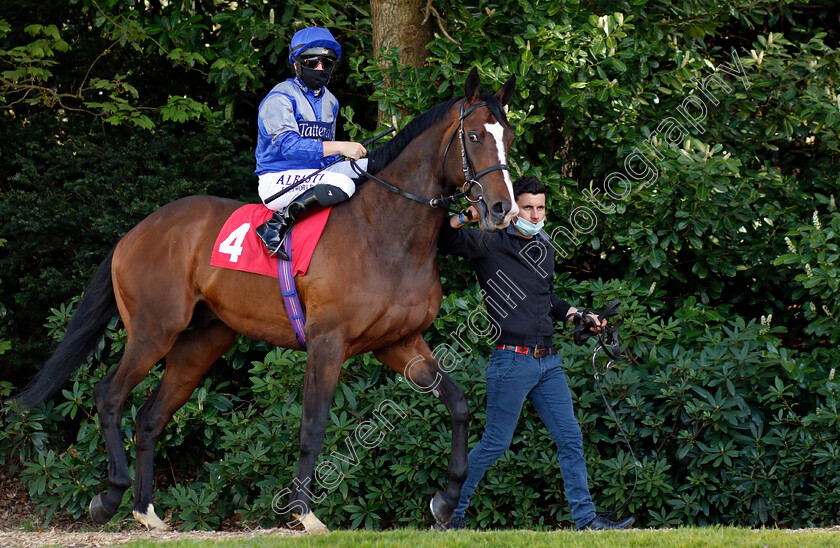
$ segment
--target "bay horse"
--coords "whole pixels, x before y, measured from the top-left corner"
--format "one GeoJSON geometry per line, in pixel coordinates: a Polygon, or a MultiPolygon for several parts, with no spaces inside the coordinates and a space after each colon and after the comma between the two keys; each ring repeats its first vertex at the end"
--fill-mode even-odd
{"type": "MultiPolygon", "coordinates": [[[[190,397],[206,370],[234,344],[237,333],[284,348],[301,349],[288,319],[277,280],[264,276],[209,266],[215,240],[225,221],[243,203],[218,197],[190,196],[165,205],[140,222],[117,243],[92,278],[58,348],[16,400],[25,408],[50,399],[89,357],[110,319],[119,311],[128,336],[122,359],[93,389],[108,454],[108,488],[93,499],[89,508],[94,521],[103,525],[113,517],[130,482],[121,426],[122,410],[130,392],[163,357],[166,367],[161,381],[137,414],[134,518],[150,529],[168,529],[153,507],[153,462],[155,445],[171,417],[190,397]]],[[[308,532],[326,529],[311,509],[310,490],[315,463],[324,441],[328,413],[343,363],[352,356],[371,351],[383,363],[421,388],[435,385],[434,394],[445,404],[452,422],[452,443],[445,490],[436,492],[429,505],[436,522],[444,524],[450,520],[468,472],[467,447],[469,411],[463,390],[445,373],[421,335],[435,318],[443,298],[435,249],[440,229],[448,211],[407,199],[368,180],[351,199],[335,207],[310,263],[308,274],[297,279],[297,288],[306,316],[305,336],[308,342],[300,430],[300,455],[289,507],[308,532]]],[[[517,211],[506,156],[514,137],[503,108],[509,102],[516,82],[513,76],[493,95],[481,93],[478,74],[474,67],[465,81],[465,96],[443,102],[410,122],[385,145],[371,152],[371,164],[382,166],[375,178],[394,183],[404,192],[432,199],[460,186],[479,209],[479,227],[490,232],[505,228],[517,211]]]]}

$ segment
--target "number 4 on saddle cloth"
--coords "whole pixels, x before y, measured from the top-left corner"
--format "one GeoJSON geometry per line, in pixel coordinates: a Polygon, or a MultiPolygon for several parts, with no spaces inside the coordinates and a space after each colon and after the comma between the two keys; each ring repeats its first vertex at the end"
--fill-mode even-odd
{"type": "Polygon", "coordinates": [[[236,210],[225,223],[216,239],[211,257],[211,266],[236,270],[274,277],[279,279],[285,306],[297,338],[301,345],[306,348],[304,330],[305,320],[295,287],[294,277],[305,275],[315,249],[328,220],[331,208],[321,209],[298,220],[286,237],[291,239],[290,253],[291,261],[284,261],[276,257],[270,257],[265,247],[254,230],[271,217],[274,212],[261,204],[248,204],[236,210]]]}

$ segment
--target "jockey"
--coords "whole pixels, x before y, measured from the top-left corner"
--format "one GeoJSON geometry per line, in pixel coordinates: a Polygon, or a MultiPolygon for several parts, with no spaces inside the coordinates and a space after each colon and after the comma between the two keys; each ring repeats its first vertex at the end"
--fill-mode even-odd
{"type": "Polygon", "coordinates": [[[255,173],[259,178],[258,193],[264,204],[275,212],[271,218],[255,230],[272,254],[288,260],[288,254],[281,248],[282,240],[300,214],[317,207],[328,207],[348,199],[355,192],[354,175],[349,161],[338,162],[273,201],[264,203],[271,196],[338,159],[339,155],[359,161],[359,167],[367,169],[366,148],[358,142],[334,140],[339,106],[335,97],[326,87],[335,63],[341,58],[341,47],[328,29],[309,27],[296,32],[291,40],[289,60],[295,70],[295,77],[277,84],[262,101],[259,107],[255,173]]]}

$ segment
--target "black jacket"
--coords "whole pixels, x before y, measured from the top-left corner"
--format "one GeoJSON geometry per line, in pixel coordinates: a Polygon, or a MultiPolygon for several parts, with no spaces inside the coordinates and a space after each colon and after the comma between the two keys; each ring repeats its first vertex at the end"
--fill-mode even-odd
{"type": "MultiPolygon", "coordinates": [[[[453,229],[447,220],[442,227],[438,247],[441,253],[465,257],[473,262],[485,302],[487,312],[496,326],[490,336],[498,343],[522,346],[551,346],[551,339],[554,332],[554,320],[563,320],[569,311],[570,304],[556,296],[553,291],[554,249],[542,234],[529,239],[521,237],[512,226],[497,233],[487,233],[480,230],[467,228],[453,229]]],[[[480,332],[481,321],[475,318],[475,329],[480,332]]]]}

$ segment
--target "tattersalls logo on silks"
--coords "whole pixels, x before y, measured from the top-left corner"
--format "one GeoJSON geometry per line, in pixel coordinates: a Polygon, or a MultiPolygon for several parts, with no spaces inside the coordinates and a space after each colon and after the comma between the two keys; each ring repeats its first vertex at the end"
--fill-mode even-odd
{"type": "Polygon", "coordinates": [[[300,135],[305,138],[311,138],[330,141],[333,140],[332,129],[332,124],[327,122],[298,121],[298,126],[300,135]]]}

